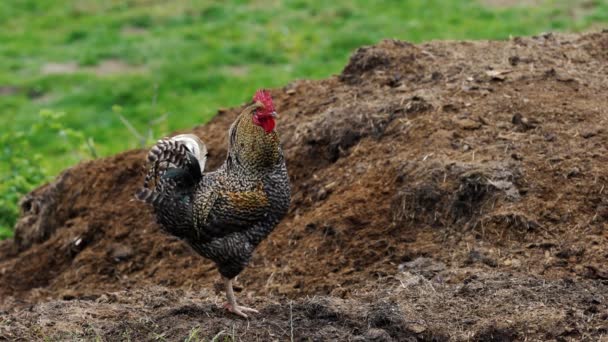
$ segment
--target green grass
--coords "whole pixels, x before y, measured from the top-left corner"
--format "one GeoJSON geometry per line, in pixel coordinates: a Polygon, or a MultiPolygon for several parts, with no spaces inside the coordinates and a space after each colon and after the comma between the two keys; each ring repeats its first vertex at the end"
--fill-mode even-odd
{"type": "MultiPolygon", "coordinates": [[[[594,24],[608,21],[608,3],[597,1],[549,1],[537,7],[486,8],[475,1],[440,1],[436,0],[384,1],[231,1],[89,0],[5,0],[0,2],[0,124],[5,135],[28,131],[39,119],[38,112],[44,108],[65,112],[60,125],[93,139],[96,153],[105,156],[137,146],[141,143],[125,126],[111,108],[116,105],[122,106],[122,115],[141,132],[149,131],[154,137],[208,121],[220,107],[234,106],[248,100],[256,88],[282,86],[296,79],[321,79],[340,72],[353,50],[362,45],[373,44],[384,38],[394,38],[416,42],[435,39],[499,39],[556,30],[580,31],[594,24]],[[122,62],[127,69],[117,73],[98,74],[96,69],[109,60],[122,62]],[[71,67],[71,73],[47,73],[50,62],[71,67]]],[[[53,175],[83,158],[60,136],[61,130],[43,130],[27,136],[27,143],[17,150],[25,158],[41,155],[36,164],[47,175],[53,175]]],[[[4,157],[0,166],[1,173],[15,167],[4,157]]],[[[7,188],[0,185],[0,192],[6,192],[7,188]]],[[[0,221],[5,230],[9,223],[0,221]]]]}

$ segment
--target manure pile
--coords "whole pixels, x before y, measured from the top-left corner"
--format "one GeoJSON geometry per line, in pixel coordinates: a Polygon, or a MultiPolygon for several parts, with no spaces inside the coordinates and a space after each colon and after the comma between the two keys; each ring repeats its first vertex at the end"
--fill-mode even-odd
{"type": "MultiPolygon", "coordinates": [[[[506,41],[434,42],[417,45],[392,40],[356,50],[341,74],[321,81],[297,81],[272,92],[280,117],[278,122],[293,187],[291,212],[256,252],[250,266],[239,277],[241,301],[262,311],[247,322],[218,309],[224,294],[218,291],[219,277],[212,263],[199,257],[178,240],[160,233],[148,208],[131,198],[143,179],[144,150],[135,150],[74,166],[25,197],[14,239],[0,243],[0,339],[31,339],[183,340],[193,333],[206,339],[289,340],[292,332],[296,340],[404,341],[409,340],[597,340],[608,334],[608,130],[608,31],[581,35],[545,35],[506,41]]],[[[210,148],[210,168],[218,167],[225,157],[227,128],[242,108],[222,109],[210,123],[192,129],[210,148]]]]}

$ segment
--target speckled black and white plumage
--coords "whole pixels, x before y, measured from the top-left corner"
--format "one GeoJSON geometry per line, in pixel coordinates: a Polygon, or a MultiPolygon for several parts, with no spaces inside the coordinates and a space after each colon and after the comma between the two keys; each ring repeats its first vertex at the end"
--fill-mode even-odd
{"type": "Polygon", "coordinates": [[[143,188],[136,194],[137,198],[152,205],[158,222],[165,231],[185,240],[199,254],[215,262],[221,274],[230,280],[241,272],[248,263],[254,250],[261,241],[267,237],[286,214],[290,203],[290,187],[285,161],[277,132],[273,130],[269,132],[253,122],[252,117],[264,104],[257,102],[243,110],[229,130],[229,152],[225,162],[217,171],[202,173],[206,151],[204,145],[195,137],[164,139],[151,149],[148,159],[151,165],[143,188]]]}

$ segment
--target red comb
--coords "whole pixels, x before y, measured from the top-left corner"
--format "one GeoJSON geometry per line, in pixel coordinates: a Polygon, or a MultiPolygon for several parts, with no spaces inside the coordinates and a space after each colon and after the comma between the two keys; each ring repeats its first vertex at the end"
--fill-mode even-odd
{"type": "Polygon", "coordinates": [[[273,103],[272,98],[269,92],[265,90],[262,89],[257,91],[253,97],[253,101],[257,101],[262,103],[264,106],[263,112],[266,113],[271,113],[275,111],[275,108],[273,103]]]}

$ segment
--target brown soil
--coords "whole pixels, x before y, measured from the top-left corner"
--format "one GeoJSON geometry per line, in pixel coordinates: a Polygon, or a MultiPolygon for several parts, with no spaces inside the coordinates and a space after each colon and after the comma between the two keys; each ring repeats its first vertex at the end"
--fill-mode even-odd
{"type": "MultiPolygon", "coordinates": [[[[250,266],[239,277],[241,300],[262,310],[250,320],[239,320],[217,308],[224,294],[217,291],[218,275],[211,263],[199,257],[179,241],[160,233],[148,209],[131,198],[142,181],[144,150],[137,150],[79,165],[65,171],[57,180],[36,190],[22,201],[23,215],[17,225],[15,238],[0,245],[0,339],[31,338],[70,339],[100,337],[105,340],[183,340],[191,334],[205,339],[270,340],[314,340],[402,341],[407,340],[599,340],[608,334],[608,200],[606,196],[608,147],[608,31],[583,35],[546,35],[500,42],[435,42],[417,45],[391,40],[357,50],[341,75],[323,81],[299,81],[272,92],[281,115],[279,124],[293,187],[293,202],[289,215],[259,248],[250,266]]],[[[221,110],[211,123],[193,129],[208,144],[212,169],[224,160],[227,128],[240,109],[221,110]]]]}

